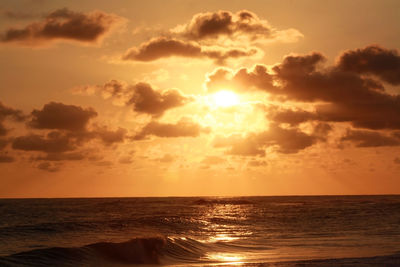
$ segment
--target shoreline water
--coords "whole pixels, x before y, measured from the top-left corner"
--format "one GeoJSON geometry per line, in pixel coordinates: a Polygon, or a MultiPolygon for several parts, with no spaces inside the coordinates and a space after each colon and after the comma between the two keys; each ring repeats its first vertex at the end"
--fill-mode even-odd
{"type": "Polygon", "coordinates": [[[338,263],[344,266],[399,266],[400,230],[400,196],[328,196],[230,197],[114,198],[52,199],[0,199],[0,265],[23,266],[44,266],[48,265],[83,266],[100,261],[107,266],[117,266],[123,258],[128,264],[149,263],[158,263],[170,265],[192,266],[215,265],[277,266],[334,266],[338,263]]]}

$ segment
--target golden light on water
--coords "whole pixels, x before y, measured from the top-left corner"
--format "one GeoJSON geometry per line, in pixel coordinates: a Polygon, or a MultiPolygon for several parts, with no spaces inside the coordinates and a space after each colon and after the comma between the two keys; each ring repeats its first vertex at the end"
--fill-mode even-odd
{"type": "Polygon", "coordinates": [[[218,107],[229,107],[240,104],[239,103],[239,98],[237,94],[231,91],[227,90],[222,90],[213,94],[212,98],[213,102],[214,105],[218,107]]]}
{"type": "Polygon", "coordinates": [[[226,242],[227,242],[239,239],[239,237],[235,237],[227,235],[228,234],[217,234],[217,235],[210,238],[210,241],[215,242],[221,241],[226,242]]]}
{"type": "Polygon", "coordinates": [[[227,253],[211,253],[213,254],[209,254],[208,257],[209,259],[218,261],[223,262],[229,263],[229,265],[239,265],[243,263],[244,257],[237,254],[227,253]]]}

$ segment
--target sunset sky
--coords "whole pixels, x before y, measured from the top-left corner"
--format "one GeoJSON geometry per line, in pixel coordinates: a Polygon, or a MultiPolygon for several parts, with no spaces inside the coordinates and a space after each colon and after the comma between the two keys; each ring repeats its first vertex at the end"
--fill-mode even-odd
{"type": "Polygon", "coordinates": [[[0,197],[71,197],[138,196],[352,194],[400,194],[400,2],[396,0],[370,1],[313,1],[309,0],[265,1],[219,1],[165,0],[131,1],[2,0],[0,4],[0,197]]]}

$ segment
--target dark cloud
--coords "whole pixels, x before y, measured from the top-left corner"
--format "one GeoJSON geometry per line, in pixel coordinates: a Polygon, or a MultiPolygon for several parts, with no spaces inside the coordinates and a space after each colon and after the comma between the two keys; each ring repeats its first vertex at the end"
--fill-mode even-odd
{"type": "Polygon", "coordinates": [[[24,120],[26,118],[22,112],[22,111],[8,107],[4,105],[0,102],[0,136],[4,136],[8,134],[9,130],[3,125],[4,120],[9,119],[20,122],[24,120]]]}
{"type": "Polygon", "coordinates": [[[214,141],[214,147],[230,147],[226,154],[245,156],[265,156],[265,148],[275,146],[278,152],[287,154],[292,153],[296,153],[313,145],[319,140],[316,136],[309,135],[294,128],[289,129],[285,129],[273,124],[272,124],[268,130],[260,133],[250,133],[244,137],[232,136],[225,139],[220,137],[214,141]]]}
{"type": "Polygon", "coordinates": [[[44,156],[40,156],[33,159],[37,160],[54,161],[66,161],[64,160],[70,161],[74,161],[81,160],[85,159],[85,154],[81,152],[68,152],[66,153],[49,153],[44,156]]]}
{"type": "Polygon", "coordinates": [[[250,160],[247,164],[248,166],[253,167],[259,167],[268,165],[269,164],[265,161],[261,160],[250,160]]]}
{"type": "Polygon", "coordinates": [[[110,130],[106,127],[97,127],[93,132],[94,136],[95,136],[101,140],[105,145],[111,145],[115,143],[120,143],[124,141],[127,133],[127,130],[122,128],[118,128],[116,131],[110,130]]]}
{"type": "Polygon", "coordinates": [[[398,157],[397,156],[394,160],[394,163],[399,164],[400,164],[400,158],[398,157]]]}
{"type": "MultiPolygon", "coordinates": [[[[47,163],[39,165],[46,169],[48,165],[50,169],[59,168],[53,164],[46,164],[49,162],[56,162],[78,160],[82,160],[90,157],[89,151],[81,152],[80,149],[93,140],[96,140],[107,146],[124,142],[127,134],[127,130],[122,128],[118,128],[114,130],[104,126],[94,125],[88,127],[89,121],[98,114],[91,108],[83,108],[79,106],[71,105],[67,105],[60,103],[51,102],[43,106],[42,110],[33,110],[31,114],[31,119],[27,124],[34,129],[46,130],[39,134],[35,132],[20,136],[5,138],[0,138],[0,150],[3,150],[11,142],[11,149],[25,151],[33,155],[31,159],[37,161],[46,161],[47,163]],[[37,152],[47,153],[45,155],[37,156],[37,152]]],[[[6,107],[0,103],[0,123],[4,118],[9,117],[14,120],[25,121],[25,117],[21,111],[6,107]]],[[[0,130],[3,130],[1,123],[0,130]]]]}
{"type": "Polygon", "coordinates": [[[193,98],[182,94],[178,89],[157,90],[153,89],[151,85],[147,83],[139,83],[132,85],[126,83],[122,81],[112,80],[103,85],[95,86],[85,86],[82,90],[89,90],[99,94],[106,99],[112,99],[114,104],[125,106],[132,106],[134,111],[138,113],[144,113],[156,117],[163,115],[167,110],[179,107],[193,101],[193,98]]]}
{"type": "Polygon", "coordinates": [[[54,131],[49,133],[45,136],[35,134],[31,134],[17,137],[13,140],[12,144],[12,148],[15,149],[27,151],[39,151],[51,153],[57,153],[69,151],[76,149],[76,145],[70,137],[63,133],[58,131],[54,131]]]}
{"type": "Polygon", "coordinates": [[[341,141],[348,141],[354,143],[358,147],[370,147],[391,146],[400,146],[400,139],[394,136],[379,132],[375,131],[348,130],[346,134],[341,139],[341,141]]]}
{"type": "Polygon", "coordinates": [[[163,123],[155,121],[152,121],[142,128],[142,130],[133,138],[137,140],[143,139],[147,136],[151,135],[161,137],[195,137],[199,136],[203,132],[207,132],[210,130],[207,128],[205,128],[189,119],[185,118],[181,118],[177,123],[163,123]]]}
{"type": "Polygon", "coordinates": [[[41,152],[47,153],[46,156],[40,156],[33,159],[39,160],[54,161],[76,160],[80,160],[87,156],[76,150],[82,147],[92,140],[99,140],[105,145],[111,145],[117,143],[123,143],[126,137],[127,130],[120,128],[113,130],[105,126],[94,125],[91,130],[87,127],[89,122],[93,117],[97,116],[97,112],[91,108],[83,108],[79,106],[71,105],[67,105],[60,103],[51,102],[43,106],[42,110],[33,110],[31,116],[32,117],[28,124],[31,128],[38,129],[53,130],[44,134],[38,134],[32,133],[22,136],[17,137],[12,140],[12,148],[18,150],[41,152]]]}
{"type": "Polygon", "coordinates": [[[132,87],[132,96],[127,103],[127,105],[132,105],[134,111],[141,113],[146,113],[155,116],[160,116],[166,111],[170,109],[182,106],[191,101],[192,99],[184,95],[178,90],[172,89],[161,91],[157,91],[152,88],[149,84],[143,83],[139,83],[132,87]]]}
{"type": "Polygon", "coordinates": [[[38,163],[37,168],[38,168],[45,171],[52,172],[56,172],[60,171],[60,167],[59,165],[48,162],[43,162],[39,164],[38,163]]]}
{"type": "Polygon", "coordinates": [[[6,154],[0,154],[0,163],[10,163],[15,161],[15,159],[13,157],[9,156],[6,154]]]}
{"type": "Polygon", "coordinates": [[[188,39],[198,41],[210,39],[227,38],[231,40],[242,40],[246,38],[250,41],[262,41],[276,39],[280,39],[283,41],[293,41],[302,37],[302,34],[296,30],[292,29],[284,31],[278,31],[269,25],[267,21],[261,19],[254,13],[246,10],[242,10],[235,13],[227,11],[222,11],[201,13],[194,15],[189,23],[179,26],[172,30],[174,34],[188,39]]]}
{"type": "Polygon", "coordinates": [[[273,108],[269,108],[269,119],[275,121],[273,122],[282,123],[287,123],[293,126],[294,126],[307,121],[318,119],[318,117],[315,113],[302,110],[287,109],[283,109],[275,107],[271,107],[273,108]]]}
{"type": "Polygon", "coordinates": [[[117,143],[122,143],[125,139],[127,131],[121,127],[114,131],[110,130],[106,127],[96,127],[90,131],[87,130],[74,132],[66,131],[51,131],[46,135],[30,134],[14,138],[12,142],[12,149],[36,152],[43,152],[48,153],[44,156],[39,156],[32,159],[37,160],[56,161],[77,160],[81,160],[90,156],[77,150],[85,145],[92,140],[98,140],[107,146],[117,143]]]}
{"type": "Polygon", "coordinates": [[[133,47],[126,51],[122,58],[124,60],[145,61],[151,61],[163,58],[176,57],[199,58],[207,58],[215,61],[215,63],[223,65],[229,59],[254,56],[254,55],[263,53],[251,44],[274,40],[287,41],[291,42],[299,39],[303,35],[295,29],[278,31],[273,28],[264,20],[259,19],[255,14],[249,11],[243,10],[236,13],[232,13],[228,11],[223,11],[203,13],[196,14],[189,23],[178,26],[168,32],[163,34],[144,43],[137,47],[133,47]]]}
{"type": "MultiPolygon", "coordinates": [[[[299,109],[285,109],[274,106],[268,108],[268,120],[278,124],[285,123],[289,124],[291,127],[296,126],[302,123],[310,121],[316,121],[323,120],[318,113],[312,112],[307,111],[299,109]]],[[[317,122],[313,129],[313,135],[317,137],[322,140],[325,140],[328,133],[332,130],[332,126],[330,124],[323,122],[317,122]]]]}
{"type": "Polygon", "coordinates": [[[9,142],[9,140],[4,138],[0,138],[0,150],[4,149],[6,147],[9,142]]]}
{"type": "Polygon", "coordinates": [[[204,58],[208,58],[213,60],[219,64],[224,64],[227,59],[232,58],[246,57],[255,55],[259,51],[255,48],[246,49],[240,48],[230,48],[199,46],[201,45],[191,42],[161,37],[153,39],[148,42],[141,44],[138,48],[134,47],[129,49],[122,57],[123,60],[148,61],[152,61],[163,58],[174,57],[204,58]]]}
{"type": "Polygon", "coordinates": [[[85,13],[72,11],[66,8],[62,8],[49,13],[42,21],[33,22],[20,29],[10,28],[1,34],[0,37],[1,42],[10,43],[10,42],[27,46],[37,46],[44,45],[59,40],[69,40],[89,44],[97,43],[99,41],[111,31],[114,27],[120,23],[123,19],[113,14],[109,14],[101,11],[96,11],[85,13]]]}
{"type": "Polygon", "coordinates": [[[350,50],[342,54],[338,60],[337,67],[342,70],[362,74],[371,74],[377,76],[382,80],[394,85],[400,85],[400,56],[397,50],[391,50],[375,45],[371,45],[362,49],[350,50]]]}
{"type": "Polygon", "coordinates": [[[244,91],[253,88],[263,91],[285,100],[314,103],[317,114],[288,112],[277,117],[278,120],[297,121],[316,119],[321,121],[344,122],[350,122],[354,127],[374,129],[400,129],[400,96],[387,93],[383,85],[376,81],[354,72],[345,71],[335,66],[326,68],[321,65],[325,58],[320,53],[312,53],[308,55],[292,55],[285,58],[282,63],[274,66],[271,71],[265,66],[259,65],[251,70],[242,69],[234,73],[225,70],[221,70],[209,75],[207,85],[210,91],[221,84],[230,83],[235,84],[231,88],[244,91]]]}
{"type": "Polygon", "coordinates": [[[206,76],[206,86],[209,92],[221,90],[221,88],[229,88],[236,91],[249,91],[254,90],[261,89],[269,91],[273,91],[277,89],[273,85],[273,75],[269,73],[267,67],[263,65],[257,65],[251,69],[243,68],[239,69],[236,73],[233,73],[229,70],[225,68],[218,68],[214,71],[206,76]]]}
{"type": "Polygon", "coordinates": [[[298,76],[302,77],[308,74],[313,73],[316,71],[318,65],[325,61],[325,57],[321,54],[316,52],[314,52],[308,55],[300,55],[302,56],[294,55],[286,56],[281,64],[274,66],[273,70],[277,75],[281,79],[285,80],[289,80],[293,78],[298,76]]]}
{"type": "Polygon", "coordinates": [[[333,130],[333,128],[330,124],[322,122],[318,122],[314,127],[313,131],[313,135],[320,139],[321,140],[326,140],[327,135],[333,130]]]}
{"type": "Polygon", "coordinates": [[[33,128],[40,129],[54,129],[76,131],[80,131],[85,130],[86,126],[90,119],[97,116],[97,112],[91,108],[87,108],[85,109],[79,106],[71,105],[66,105],[62,103],[51,102],[43,106],[42,110],[32,110],[32,118],[28,125],[33,128]]]}

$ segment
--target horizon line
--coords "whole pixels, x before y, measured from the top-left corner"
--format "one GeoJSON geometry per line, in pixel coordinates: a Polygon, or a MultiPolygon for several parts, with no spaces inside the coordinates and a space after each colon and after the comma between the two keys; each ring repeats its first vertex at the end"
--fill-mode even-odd
{"type": "Polygon", "coordinates": [[[96,196],[81,196],[59,197],[0,197],[0,200],[15,199],[15,200],[20,199],[97,199],[128,198],[236,198],[253,197],[251,198],[260,197],[333,197],[337,196],[340,197],[363,196],[400,196],[400,193],[386,193],[382,194],[328,194],[324,195],[314,194],[305,195],[307,194],[279,195],[219,195],[221,196],[213,195],[206,195],[192,196],[186,195],[180,196],[176,195],[166,196],[102,196],[104,197],[96,196]]]}

